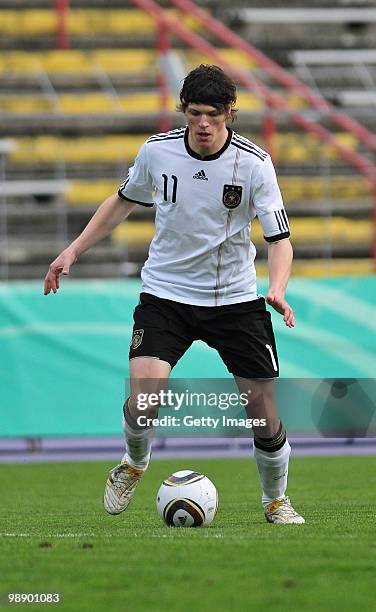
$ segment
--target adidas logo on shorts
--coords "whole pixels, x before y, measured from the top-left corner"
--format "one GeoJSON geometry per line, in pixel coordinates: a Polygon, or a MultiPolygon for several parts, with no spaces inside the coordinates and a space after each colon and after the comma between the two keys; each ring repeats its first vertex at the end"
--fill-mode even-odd
{"type": "Polygon", "coordinates": [[[193,175],[194,180],[195,179],[208,180],[208,179],[205,174],[204,170],[201,170],[199,171],[193,175]]]}

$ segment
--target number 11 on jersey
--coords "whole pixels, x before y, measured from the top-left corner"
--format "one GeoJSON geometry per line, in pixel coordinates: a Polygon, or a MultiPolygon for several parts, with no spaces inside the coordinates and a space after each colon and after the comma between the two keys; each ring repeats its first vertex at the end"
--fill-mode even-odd
{"type": "MultiPolygon", "coordinates": [[[[176,203],[177,185],[177,178],[175,175],[171,175],[172,183],[172,197],[171,199],[172,203],[176,203]]],[[[169,201],[168,195],[168,191],[169,177],[165,174],[163,173],[162,175],[164,182],[163,188],[164,198],[165,201],[169,201]]]]}

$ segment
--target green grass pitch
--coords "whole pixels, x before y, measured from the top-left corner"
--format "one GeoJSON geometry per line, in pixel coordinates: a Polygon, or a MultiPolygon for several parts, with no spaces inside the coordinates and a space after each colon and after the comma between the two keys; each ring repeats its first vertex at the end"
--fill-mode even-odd
{"type": "MultiPolygon", "coordinates": [[[[297,610],[301,611],[374,610],[374,578],[376,574],[376,549],[374,495],[374,457],[304,457],[291,460],[289,493],[295,506],[306,518],[306,525],[279,526],[266,524],[261,509],[258,476],[253,460],[245,459],[180,460],[154,461],[143,479],[127,512],[117,517],[107,516],[102,508],[103,485],[111,462],[10,465],[0,465],[0,589],[2,600],[7,592],[61,592],[64,599],[63,604],[47,608],[79,612],[155,611],[190,612],[196,609],[201,611],[297,610]],[[163,525],[155,509],[156,492],[162,480],[172,472],[188,468],[204,472],[213,480],[219,490],[220,502],[218,514],[212,526],[206,529],[169,529],[163,525]]],[[[25,604],[11,607],[24,610],[43,610],[47,605],[25,604]]],[[[3,603],[0,609],[11,609],[3,603]]]]}

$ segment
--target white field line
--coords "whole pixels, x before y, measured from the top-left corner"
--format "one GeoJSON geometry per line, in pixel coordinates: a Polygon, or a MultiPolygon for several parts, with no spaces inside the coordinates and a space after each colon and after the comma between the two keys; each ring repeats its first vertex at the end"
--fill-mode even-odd
{"type": "Polygon", "coordinates": [[[97,537],[92,533],[76,533],[54,534],[43,534],[21,533],[3,532],[5,533],[0,533],[0,537],[10,537],[8,538],[17,537],[22,537],[26,538],[33,537],[60,538],[70,538],[93,537],[97,537]]]}
{"type": "MultiPolygon", "coordinates": [[[[118,538],[120,534],[104,534],[82,533],[44,534],[46,533],[37,534],[27,533],[19,533],[5,532],[0,534],[0,538],[62,538],[101,538],[118,538]]],[[[128,537],[153,538],[175,539],[174,533],[168,534],[139,534],[135,533],[133,534],[127,534],[128,537]]],[[[204,532],[201,537],[218,539],[225,537],[221,534],[206,532],[204,532]]]]}

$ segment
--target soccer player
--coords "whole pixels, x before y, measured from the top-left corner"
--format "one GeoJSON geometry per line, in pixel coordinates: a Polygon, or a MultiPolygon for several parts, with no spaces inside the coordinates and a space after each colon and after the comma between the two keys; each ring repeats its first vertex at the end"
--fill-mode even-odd
{"type": "MultiPolygon", "coordinates": [[[[185,114],[187,127],[153,135],[143,144],[119,191],[103,202],[78,238],[61,253],[51,265],[45,279],[45,294],[58,291],[60,274],[67,275],[72,265],[82,253],[107,235],[138,206],[156,206],[156,231],[141,273],[142,289],[139,303],[134,312],[134,326],[130,352],[131,395],[124,405],[125,454],[121,462],[110,471],[104,494],[104,507],[111,514],[119,514],[128,507],[138,483],[148,466],[154,429],[138,423],[137,397],[139,393],[157,392],[165,388],[172,368],[197,338],[216,349],[241,391],[248,394],[247,417],[266,419],[266,427],[254,427],[254,454],[261,481],[264,513],[268,522],[278,524],[304,523],[304,519],[294,510],[286,493],[290,448],[284,427],[279,418],[274,398],[274,382],[279,373],[278,359],[270,314],[266,309],[265,301],[282,315],[287,328],[294,327],[294,313],[285,296],[292,260],[289,225],[270,156],[251,141],[239,135],[227,125],[236,115],[236,87],[232,79],[215,65],[201,65],[188,74],[181,89],[179,110],[185,114]],[[269,287],[266,298],[258,295],[254,262],[256,250],[250,239],[250,225],[256,214],[260,220],[268,247],[269,287]]],[[[148,417],[157,415],[157,409],[151,406],[141,414],[148,417]]]]}

